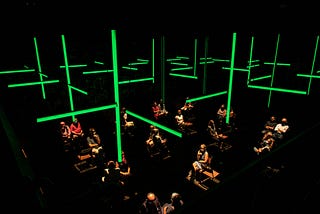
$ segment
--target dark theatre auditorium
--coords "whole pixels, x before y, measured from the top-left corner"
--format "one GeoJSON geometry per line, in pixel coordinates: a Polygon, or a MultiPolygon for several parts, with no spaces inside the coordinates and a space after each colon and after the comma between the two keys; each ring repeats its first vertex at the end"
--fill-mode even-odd
{"type": "Polygon", "coordinates": [[[54,209],[89,210],[101,209],[109,213],[193,213],[210,212],[315,213],[319,212],[319,141],[320,121],[319,106],[320,90],[319,25],[316,21],[315,6],[283,1],[246,4],[228,1],[210,4],[172,3],[158,2],[142,4],[131,2],[80,1],[76,2],[27,0],[21,1],[4,1],[0,7],[7,13],[1,13],[0,107],[2,164],[2,207],[36,210],[40,208],[54,209]]]}

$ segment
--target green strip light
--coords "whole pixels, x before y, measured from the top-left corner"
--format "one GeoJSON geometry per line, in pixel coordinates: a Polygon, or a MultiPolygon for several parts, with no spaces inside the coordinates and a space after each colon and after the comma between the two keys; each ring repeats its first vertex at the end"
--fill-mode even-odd
{"type": "Polygon", "coordinates": [[[201,100],[206,99],[213,97],[222,95],[227,94],[227,91],[224,91],[220,92],[212,94],[199,97],[195,98],[187,99],[186,102],[188,103],[201,100]]]}
{"type": "Polygon", "coordinates": [[[313,75],[301,74],[297,74],[297,76],[302,77],[315,78],[320,78],[320,76],[318,75],[313,75]]]}
{"type": "Polygon", "coordinates": [[[263,79],[271,78],[271,75],[268,75],[260,77],[250,79],[250,81],[255,81],[263,79]]]}
{"type": "Polygon", "coordinates": [[[138,68],[131,67],[123,66],[122,67],[123,69],[132,70],[138,70],[138,68]]]}
{"type": "Polygon", "coordinates": [[[17,70],[5,71],[1,71],[0,74],[5,74],[18,73],[33,72],[36,70],[34,69],[25,69],[21,70],[17,70]]]}
{"type": "Polygon", "coordinates": [[[79,115],[89,113],[105,110],[113,108],[117,107],[116,106],[116,104],[112,104],[110,105],[99,107],[92,108],[90,109],[80,110],[72,112],[66,113],[55,115],[39,118],[37,118],[37,123],[53,120],[59,119],[61,118],[65,118],[71,116],[79,115]]]}
{"type": "Polygon", "coordinates": [[[171,69],[171,71],[184,70],[189,70],[194,68],[192,67],[186,67],[182,68],[175,68],[171,69]]]}
{"type": "Polygon", "coordinates": [[[69,86],[70,88],[75,90],[83,94],[88,95],[88,93],[82,90],[72,86],[69,86]]]}
{"type": "Polygon", "coordinates": [[[158,123],[143,117],[136,114],[130,111],[126,110],[127,114],[132,116],[145,122],[151,125],[153,125],[160,129],[161,129],[178,137],[182,138],[182,133],[181,133],[169,128],[158,123]]]}
{"type": "Polygon", "coordinates": [[[188,66],[188,65],[189,64],[185,63],[172,62],[169,64],[175,65],[188,66]]]}
{"type": "Polygon", "coordinates": [[[186,78],[197,79],[199,78],[197,76],[185,75],[173,73],[169,73],[170,76],[174,76],[186,78]]]}
{"type": "MultiPolygon", "coordinates": [[[[235,68],[234,68],[232,69],[238,71],[243,71],[247,72],[251,70],[247,69],[235,68]]],[[[229,70],[232,68],[226,67],[222,67],[222,69],[229,70]]]]}
{"type": "Polygon", "coordinates": [[[305,95],[308,93],[305,91],[292,90],[288,89],[276,88],[261,86],[252,85],[248,85],[249,88],[261,89],[266,90],[276,91],[283,92],[293,93],[297,94],[301,94],[305,95]]]}
{"type": "Polygon", "coordinates": [[[19,87],[28,86],[35,85],[46,84],[57,83],[60,81],[58,80],[53,80],[49,81],[45,81],[35,82],[28,83],[12,84],[8,85],[8,88],[19,87]]]}
{"type": "Polygon", "coordinates": [[[116,122],[116,131],[117,149],[117,153],[118,161],[121,162],[122,162],[122,150],[121,131],[121,127],[120,108],[119,89],[118,70],[117,50],[116,33],[115,29],[111,31],[112,45],[112,57],[113,67],[114,73],[113,71],[114,87],[114,95],[116,106],[115,110],[116,122]]]}
{"type": "MultiPolygon", "coordinates": [[[[68,65],[69,68],[73,68],[82,67],[87,67],[87,65],[68,65]]],[[[66,68],[66,66],[64,65],[62,66],[58,66],[61,68],[66,68]]]]}
{"type": "Polygon", "coordinates": [[[152,78],[145,78],[132,80],[120,81],[119,84],[124,84],[133,83],[145,81],[152,81],[155,79],[151,77],[152,78]]]}
{"type": "Polygon", "coordinates": [[[104,63],[103,62],[95,61],[93,62],[96,64],[104,65],[104,63]]]}
{"type": "MultiPolygon", "coordinates": [[[[281,66],[292,66],[290,64],[286,63],[276,63],[276,65],[281,66]]],[[[274,65],[275,63],[268,62],[264,62],[265,65],[274,65]]]]}
{"type": "Polygon", "coordinates": [[[91,71],[83,72],[82,74],[86,75],[87,74],[91,74],[104,73],[113,72],[113,70],[99,70],[95,71],[91,71]]]}

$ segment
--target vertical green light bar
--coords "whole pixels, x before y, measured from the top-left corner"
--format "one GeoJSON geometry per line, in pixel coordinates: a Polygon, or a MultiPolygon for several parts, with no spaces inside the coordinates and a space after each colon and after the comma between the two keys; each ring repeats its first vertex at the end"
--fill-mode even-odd
{"type": "Polygon", "coordinates": [[[254,42],[254,38],[252,35],[251,42],[250,53],[249,64],[248,71],[247,86],[249,83],[250,78],[251,72],[250,74],[251,70],[252,58],[253,46],[254,42]]]}
{"type": "Polygon", "coordinates": [[[316,59],[317,51],[318,46],[319,36],[317,36],[315,49],[314,52],[313,62],[312,63],[311,76],[310,75],[309,81],[307,94],[309,95],[311,86],[312,78],[313,77],[310,77],[313,75],[314,69],[314,64],[316,59]]]}
{"type": "Polygon", "coordinates": [[[204,55],[205,59],[204,57],[205,61],[204,66],[203,83],[203,86],[202,91],[203,95],[206,94],[206,90],[207,78],[207,64],[208,58],[207,60],[208,54],[208,44],[209,38],[207,35],[205,38],[205,48],[204,52],[205,51],[204,55]]]}
{"type": "Polygon", "coordinates": [[[115,108],[116,120],[116,133],[117,145],[117,149],[118,161],[121,162],[122,162],[122,154],[121,135],[120,116],[120,108],[119,89],[118,73],[117,54],[117,50],[116,35],[116,31],[114,30],[111,31],[112,43],[112,58],[113,64],[114,90],[114,94],[116,106],[115,108]]]}
{"type": "Polygon", "coordinates": [[[231,104],[232,86],[233,79],[234,61],[235,56],[236,38],[236,33],[233,33],[232,48],[231,58],[230,67],[229,85],[228,92],[227,110],[226,123],[229,123],[230,119],[230,112],[231,104]]]}
{"type": "Polygon", "coordinates": [[[196,72],[197,66],[196,67],[197,63],[197,41],[199,40],[195,39],[194,44],[194,74],[192,75],[196,76],[196,72]]]}
{"type": "MultiPolygon", "coordinates": [[[[271,79],[270,86],[272,89],[273,85],[274,77],[276,65],[277,63],[277,59],[278,49],[280,38],[280,34],[278,34],[276,48],[274,61],[272,74],[271,79]]],[[[270,106],[272,92],[272,90],[270,90],[269,92],[268,105],[268,109],[270,106]]]]}
{"type": "MultiPolygon", "coordinates": [[[[66,46],[65,39],[64,35],[61,35],[63,48],[64,57],[66,73],[68,89],[69,96],[70,106],[71,111],[74,111],[73,101],[72,90],[70,86],[71,84],[69,72],[68,59],[67,60],[66,46]]],[[[74,121],[75,116],[73,114],[72,118],[74,121]]]]}
{"type": "Polygon", "coordinates": [[[166,77],[165,72],[165,60],[166,62],[165,57],[165,38],[163,35],[161,38],[161,57],[160,55],[161,59],[161,97],[164,103],[166,102],[165,99],[165,75],[166,77]]]}
{"type": "Polygon", "coordinates": [[[154,71],[155,65],[154,67],[155,64],[155,60],[154,62],[155,58],[155,54],[154,56],[155,50],[154,44],[155,42],[153,37],[152,39],[152,75],[153,79],[152,81],[153,85],[155,81],[154,82],[155,76],[155,69],[154,71]]]}
{"type": "MultiPolygon", "coordinates": [[[[40,62],[40,58],[38,52],[37,42],[35,37],[34,36],[34,41],[36,54],[38,69],[41,83],[43,81],[42,72],[40,62]]],[[[43,97],[43,99],[47,99],[46,98],[44,87],[44,84],[41,84],[42,93],[43,97]]]]}

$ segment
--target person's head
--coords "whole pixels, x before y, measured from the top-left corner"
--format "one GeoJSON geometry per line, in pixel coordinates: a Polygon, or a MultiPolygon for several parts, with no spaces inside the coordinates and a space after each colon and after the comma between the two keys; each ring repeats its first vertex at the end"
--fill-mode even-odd
{"type": "Polygon", "coordinates": [[[78,119],[76,118],[74,118],[73,123],[76,124],[78,123],[78,119]]]}
{"type": "Polygon", "coordinates": [[[206,145],[205,144],[201,144],[200,147],[200,151],[203,152],[206,150],[206,145]]]}
{"type": "Polygon", "coordinates": [[[114,161],[110,160],[109,162],[108,160],[107,167],[110,169],[114,169],[116,167],[116,163],[114,161]]]}
{"type": "Polygon", "coordinates": [[[175,192],[171,194],[171,202],[174,207],[177,208],[183,205],[183,201],[181,195],[178,193],[175,192]]]}
{"type": "Polygon", "coordinates": [[[287,118],[282,118],[281,120],[281,124],[284,125],[288,124],[287,123],[287,118]]]}
{"type": "Polygon", "coordinates": [[[93,128],[89,128],[89,134],[92,136],[96,134],[96,130],[93,128]]]}
{"type": "Polygon", "coordinates": [[[66,125],[64,121],[61,121],[60,124],[60,126],[65,126],[66,125]]]}
{"type": "Polygon", "coordinates": [[[276,117],[275,116],[271,116],[270,119],[272,121],[276,121],[276,117]]]}

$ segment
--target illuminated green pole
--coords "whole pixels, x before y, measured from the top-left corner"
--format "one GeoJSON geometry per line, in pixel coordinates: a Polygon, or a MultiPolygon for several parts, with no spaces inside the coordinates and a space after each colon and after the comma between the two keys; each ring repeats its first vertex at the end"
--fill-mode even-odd
{"type": "Polygon", "coordinates": [[[196,76],[196,71],[197,65],[196,67],[197,63],[197,39],[195,39],[194,46],[194,72],[193,76],[196,76]]]}
{"type": "MultiPolygon", "coordinates": [[[[34,41],[36,54],[38,69],[40,78],[40,82],[44,82],[43,81],[42,71],[40,63],[40,58],[38,52],[37,41],[35,37],[34,36],[34,41]]],[[[44,84],[41,84],[42,93],[43,95],[43,99],[46,99],[46,96],[44,88],[44,84]]]]}
{"type": "Polygon", "coordinates": [[[252,60],[253,47],[254,41],[254,37],[252,36],[251,40],[250,55],[249,61],[248,72],[247,85],[249,84],[250,78],[251,72],[250,74],[251,70],[252,60]]]}
{"type": "MultiPolygon", "coordinates": [[[[272,89],[273,85],[275,70],[277,62],[278,46],[279,46],[280,34],[278,34],[276,48],[274,61],[273,65],[273,69],[271,79],[270,86],[272,89]]],[[[268,104],[268,109],[270,106],[272,92],[270,89],[269,93],[268,104]]]]}
{"type": "MultiPolygon", "coordinates": [[[[66,48],[65,39],[64,35],[61,35],[63,48],[64,57],[66,73],[67,81],[68,90],[69,96],[70,106],[70,110],[73,111],[74,111],[73,100],[71,84],[69,72],[68,60],[67,57],[66,48]]],[[[75,117],[75,116],[73,114],[72,119],[73,121],[75,117]]]]}
{"type": "Polygon", "coordinates": [[[207,78],[207,64],[208,50],[208,46],[209,38],[210,37],[206,36],[205,41],[205,51],[204,56],[205,54],[204,58],[205,56],[204,60],[205,59],[204,67],[203,82],[203,86],[202,93],[205,94],[206,94],[206,90],[207,78]]]}
{"type": "Polygon", "coordinates": [[[230,112],[231,104],[232,86],[233,80],[234,62],[235,55],[236,39],[236,33],[233,33],[232,48],[231,58],[230,67],[230,73],[229,82],[228,95],[227,108],[226,123],[229,123],[230,119],[230,112]]]}
{"type": "MultiPolygon", "coordinates": [[[[314,49],[314,54],[312,66],[311,75],[312,76],[314,71],[314,64],[316,59],[317,53],[318,44],[319,40],[319,36],[317,36],[315,50],[314,49]]],[[[308,86],[308,90],[307,94],[309,95],[312,81],[312,77],[311,77],[310,77],[308,86]]]]}
{"type": "Polygon", "coordinates": [[[152,79],[153,77],[152,82],[154,85],[155,73],[155,63],[154,58],[155,60],[155,53],[154,55],[155,51],[155,42],[153,37],[152,42],[152,79]]]}
{"type": "Polygon", "coordinates": [[[161,57],[160,55],[161,59],[161,97],[164,103],[166,102],[165,99],[165,72],[166,74],[165,69],[165,38],[163,35],[161,38],[161,57]]]}
{"type": "Polygon", "coordinates": [[[117,50],[116,35],[116,31],[114,30],[111,31],[112,43],[112,56],[113,66],[114,76],[113,74],[114,80],[114,94],[116,106],[115,108],[116,122],[116,131],[117,149],[118,161],[121,162],[122,162],[122,154],[121,135],[121,130],[120,108],[119,89],[118,73],[117,54],[117,50]]]}

